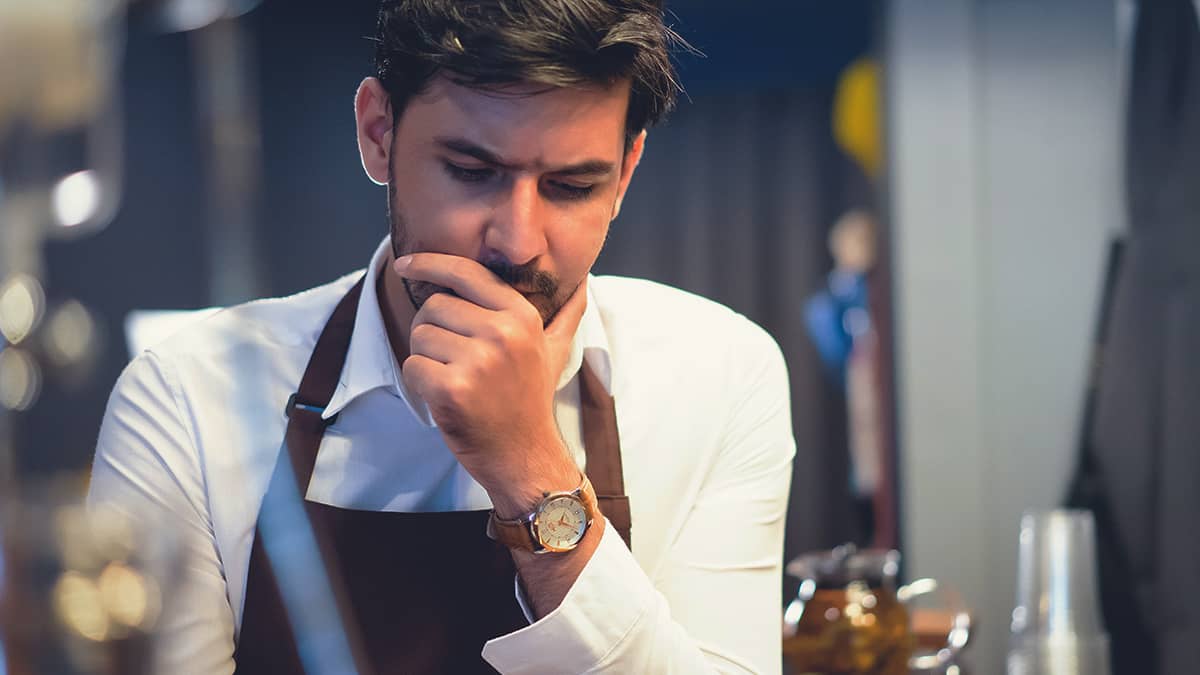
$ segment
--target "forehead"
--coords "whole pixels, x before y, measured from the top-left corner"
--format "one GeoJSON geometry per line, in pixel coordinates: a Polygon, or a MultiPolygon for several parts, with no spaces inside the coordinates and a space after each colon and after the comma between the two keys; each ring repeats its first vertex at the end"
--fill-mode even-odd
{"type": "Polygon", "coordinates": [[[521,84],[486,90],[459,85],[439,75],[431,81],[426,91],[410,99],[397,125],[397,140],[433,145],[433,138],[450,136],[462,138],[487,148],[513,164],[556,164],[585,158],[617,161],[624,148],[625,123],[630,91],[629,81],[621,81],[608,86],[548,88],[539,85],[521,84]]]}

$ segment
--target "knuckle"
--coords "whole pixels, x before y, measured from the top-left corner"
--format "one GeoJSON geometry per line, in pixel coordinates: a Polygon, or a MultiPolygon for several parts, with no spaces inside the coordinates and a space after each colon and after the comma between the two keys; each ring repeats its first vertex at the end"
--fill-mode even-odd
{"type": "Polygon", "coordinates": [[[504,347],[510,346],[516,341],[518,332],[515,326],[509,321],[501,319],[493,322],[492,327],[493,337],[498,344],[504,347]]]}
{"type": "Polygon", "coordinates": [[[477,375],[483,375],[495,371],[497,366],[502,359],[502,353],[495,348],[482,347],[476,353],[474,361],[474,369],[477,375]]]}
{"type": "Polygon", "coordinates": [[[411,355],[406,358],[401,366],[401,374],[407,385],[412,387],[424,397],[426,393],[425,373],[423,369],[423,364],[418,356],[411,355]]]}
{"type": "Polygon", "coordinates": [[[540,327],[542,323],[542,318],[540,312],[532,303],[526,302],[521,305],[518,311],[519,315],[526,325],[536,325],[540,327]]]}
{"type": "Polygon", "coordinates": [[[422,323],[413,327],[410,332],[410,351],[418,351],[426,346],[427,341],[432,338],[434,327],[430,324],[422,323]]]}
{"type": "Polygon", "coordinates": [[[429,296],[425,301],[418,313],[423,313],[426,315],[436,315],[444,309],[448,295],[445,293],[437,292],[429,296]]]}
{"type": "Polygon", "coordinates": [[[455,409],[461,409],[469,402],[471,391],[471,382],[469,378],[461,374],[455,374],[448,377],[442,384],[440,393],[444,404],[455,409]]]}

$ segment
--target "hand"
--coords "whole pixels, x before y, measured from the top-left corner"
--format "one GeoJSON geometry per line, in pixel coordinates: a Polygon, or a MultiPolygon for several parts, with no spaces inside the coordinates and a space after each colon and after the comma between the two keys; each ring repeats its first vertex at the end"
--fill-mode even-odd
{"type": "Polygon", "coordinates": [[[398,275],[443,286],[458,294],[434,293],[412,319],[408,356],[402,365],[403,380],[426,402],[447,444],[467,471],[490,493],[495,508],[503,517],[515,517],[534,505],[544,490],[570,490],[578,485],[579,472],[562,442],[554,417],[553,398],[586,304],[586,279],[544,329],[540,313],[526,298],[479,263],[468,258],[436,253],[418,253],[398,259],[393,266],[398,275]]]}

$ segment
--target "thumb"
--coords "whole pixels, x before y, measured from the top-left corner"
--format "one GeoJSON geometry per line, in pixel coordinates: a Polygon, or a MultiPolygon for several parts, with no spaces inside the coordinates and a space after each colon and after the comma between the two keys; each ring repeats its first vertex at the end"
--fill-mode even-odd
{"type": "Polygon", "coordinates": [[[546,341],[550,366],[555,377],[559,375],[566,364],[570,351],[571,345],[587,306],[587,278],[585,277],[544,330],[544,336],[546,341]]]}

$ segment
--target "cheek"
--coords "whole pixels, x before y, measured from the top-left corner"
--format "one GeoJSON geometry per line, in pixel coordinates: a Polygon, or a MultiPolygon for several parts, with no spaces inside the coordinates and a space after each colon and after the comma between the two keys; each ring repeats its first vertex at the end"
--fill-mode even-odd
{"type": "Polygon", "coordinates": [[[475,254],[481,234],[481,225],[486,219],[486,209],[479,204],[463,199],[438,166],[419,170],[398,171],[394,174],[396,196],[394,206],[403,216],[408,239],[423,250],[470,256],[475,254]]]}
{"type": "Polygon", "coordinates": [[[551,233],[549,242],[550,252],[559,271],[559,276],[564,280],[578,280],[588,273],[598,256],[606,238],[609,225],[607,209],[599,209],[588,214],[586,218],[579,215],[569,218],[551,233]]]}

